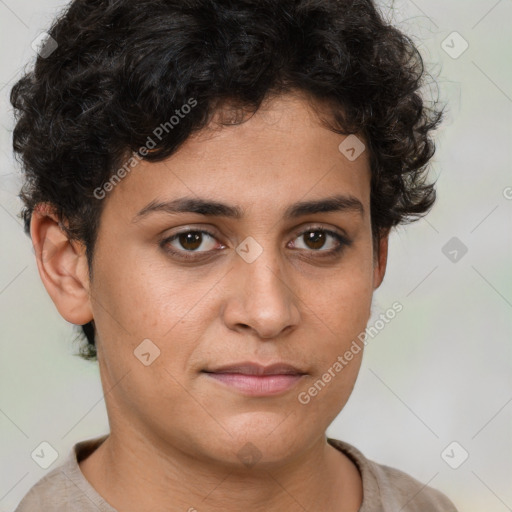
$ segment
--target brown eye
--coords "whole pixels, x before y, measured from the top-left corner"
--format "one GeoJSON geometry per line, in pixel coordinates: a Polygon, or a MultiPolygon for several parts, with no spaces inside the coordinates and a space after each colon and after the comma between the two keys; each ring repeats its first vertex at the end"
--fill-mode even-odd
{"type": "Polygon", "coordinates": [[[216,241],[213,234],[203,230],[189,230],[174,235],[162,241],[161,245],[164,249],[173,254],[180,255],[187,257],[187,253],[201,253],[202,255],[209,252],[217,246],[216,241]]]}
{"type": "Polygon", "coordinates": [[[188,232],[186,233],[182,233],[178,235],[177,239],[183,248],[187,250],[194,250],[201,246],[202,240],[202,235],[198,232],[188,232]]]}
{"type": "Polygon", "coordinates": [[[303,235],[305,243],[309,248],[317,250],[322,248],[326,241],[326,236],[325,232],[317,231],[309,231],[303,235]]]}
{"type": "Polygon", "coordinates": [[[294,244],[294,248],[309,250],[315,252],[319,252],[327,254],[333,254],[338,252],[345,246],[350,245],[351,242],[344,236],[334,231],[321,228],[311,228],[300,233],[297,239],[302,242],[303,247],[299,244],[294,244]],[[334,240],[330,242],[329,240],[334,240]]]}

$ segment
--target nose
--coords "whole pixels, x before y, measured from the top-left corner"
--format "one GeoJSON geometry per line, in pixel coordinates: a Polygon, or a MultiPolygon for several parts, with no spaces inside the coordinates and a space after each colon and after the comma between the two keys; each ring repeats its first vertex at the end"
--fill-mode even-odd
{"type": "Polygon", "coordinates": [[[226,287],[226,297],[223,307],[223,318],[226,325],[229,329],[241,332],[251,330],[260,338],[265,339],[276,338],[285,331],[292,331],[298,324],[300,319],[299,298],[295,293],[293,279],[284,271],[279,255],[269,250],[264,250],[256,260],[250,263],[239,257],[235,256],[234,267],[228,275],[229,282],[226,287]]]}

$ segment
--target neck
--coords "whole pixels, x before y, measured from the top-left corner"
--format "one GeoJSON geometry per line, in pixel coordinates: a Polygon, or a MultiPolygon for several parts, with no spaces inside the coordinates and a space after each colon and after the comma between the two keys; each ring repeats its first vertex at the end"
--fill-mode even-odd
{"type": "Polygon", "coordinates": [[[324,435],[299,457],[285,464],[266,467],[260,464],[249,467],[227,467],[213,461],[203,460],[168,445],[162,446],[139,435],[119,436],[112,433],[98,449],[79,464],[84,476],[104,499],[120,512],[139,512],[146,509],[155,512],[233,512],[243,510],[254,512],[275,512],[285,510],[292,512],[303,512],[307,510],[358,512],[362,499],[362,484],[358,470],[349,458],[328,444],[324,435]]]}

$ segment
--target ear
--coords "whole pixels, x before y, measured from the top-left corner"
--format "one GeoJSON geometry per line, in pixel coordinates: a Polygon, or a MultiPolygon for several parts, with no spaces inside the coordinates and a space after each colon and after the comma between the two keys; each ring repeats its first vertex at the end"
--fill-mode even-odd
{"type": "Polygon", "coordinates": [[[87,259],[84,245],[69,239],[53,209],[49,203],[40,203],[35,208],[32,215],[30,227],[30,233],[36,257],[38,269],[42,282],[62,317],[72,324],[82,325],[87,323],[93,319],[89,296],[89,280],[87,259]]]}
{"type": "Polygon", "coordinates": [[[389,230],[386,230],[379,238],[375,250],[374,265],[373,288],[375,289],[379,287],[383,281],[386,270],[387,264],[388,248],[389,234],[389,230]]]}

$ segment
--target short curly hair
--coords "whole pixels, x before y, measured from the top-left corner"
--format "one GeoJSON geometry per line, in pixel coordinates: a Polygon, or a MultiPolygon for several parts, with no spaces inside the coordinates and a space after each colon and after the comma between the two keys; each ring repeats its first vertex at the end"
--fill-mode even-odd
{"type": "MultiPolygon", "coordinates": [[[[330,106],[330,121],[324,121],[331,130],[343,134],[360,133],[365,137],[371,165],[371,221],[374,240],[400,223],[416,220],[428,212],[436,200],[434,183],[427,183],[427,165],[436,150],[431,134],[443,117],[443,109],[427,103],[420,94],[426,74],[421,56],[412,39],[387,22],[371,0],[73,0],[47,31],[57,46],[48,56],[41,51],[33,67],[10,90],[16,119],[12,144],[26,176],[21,193],[25,231],[29,234],[31,215],[38,202],[52,203],[59,218],[67,220],[67,235],[85,244],[91,277],[94,247],[103,203],[93,192],[106,183],[130,153],[149,161],[158,162],[172,155],[192,133],[206,127],[220,107],[235,104],[237,112],[254,113],[266,98],[297,90],[330,106]],[[198,104],[179,123],[179,129],[167,129],[152,152],[141,152],[156,127],[169,120],[192,97],[198,104]]],[[[88,360],[96,357],[94,322],[81,326],[86,342],[78,354],[88,360]]]]}

